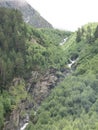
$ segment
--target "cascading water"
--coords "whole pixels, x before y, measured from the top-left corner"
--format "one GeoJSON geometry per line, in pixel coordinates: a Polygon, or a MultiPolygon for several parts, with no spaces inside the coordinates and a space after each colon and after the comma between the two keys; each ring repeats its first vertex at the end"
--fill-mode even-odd
{"type": "Polygon", "coordinates": [[[26,126],[30,123],[26,123],[19,129],[21,130],[25,130],[26,126]]]}
{"type": "Polygon", "coordinates": [[[27,114],[23,125],[21,126],[20,130],[25,130],[25,129],[29,123],[29,115],[27,114]]]}
{"type": "Polygon", "coordinates": [[[67,38],[63,39],[63,42],[62,42],[58,44],[62,46],[68,39],[68,36],[67,38]]]}
{"type": "Polygon", "coordinates": [[[76,61],[77,60],[70,60],[70,64],[69,62],[68,66],[70,69],[72,66],[76,61]]]}

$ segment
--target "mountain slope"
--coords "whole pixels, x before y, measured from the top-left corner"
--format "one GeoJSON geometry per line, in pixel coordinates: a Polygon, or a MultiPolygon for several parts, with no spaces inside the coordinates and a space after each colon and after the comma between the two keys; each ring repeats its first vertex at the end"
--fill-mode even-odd
{"type": "Polygon", "coordinates": [[[71,73],[60,83],[54,88],[48,98],[43,102],[38,110],[36,115],[34,117],[34,110],[32,110],[31,117],[31,121],[29,125],[27,126],[26,130],[38,130],[40,127],[40,130],[92,130],[98,130],[98,23],[92,23],[86,25],[79,29],[71,35],[63,46],[61,46],[64,52],[64,57],[66,57],[67,61],[67,66],[71,61],[71,60],[76,62],[71,66],[71,73]],[[36,124],[33,120],[35,119],[37,118],[36,124]]]}
{"type": "Polygon", "coordinates": [[[34,9],[24,0],[23,1],[21,0],[1,0],[0,3],[0,7],[12,8],[20,10],[23,15],[23,18],[26,23],[28,23],[33,26],[37,28],[53,28],[51,24],[42,17],[41,17],[39,13],[34,9]]]}
{"type": "Polygon", "coordinates": [[[10,9],[0,8],[0,129],[7,130],[16,130],[27,123],[30,123],[25,130],[98,130],[98,23],[91,23],[84,26],[73,33],[60,31],[52,29],[36,29],[26,24],[22,20],[21,15],[19,11],[10,9]],[[64,44],[58,44],[62,42],[62,38],[67,39],[64,44]],[[50,88],[54,88],[50,93],[46,93],[52,89],[50,88]],[[29,120],[26,119],[27,115],[29,116],[29,120]],[[69,64],[74,61],[70,67],[69,64]],[[49,96],[46,98],[47,94],[49,96]]]}
{"type": "Polygon", "coordinates": [[[63,67],[65,64],[65,58],[62,58],[63,54],[62,55],[62,50],[59,45],[59,44],[62,40],[70,35],[70,32],[66,32],[58,30],[50,29],[40,29],[34,28],[28,25],[23,22],[22,17],[20,11],[14,9],[10,9],[0,8],[0,130],[16,130],[21,127],[21,123],[20,121],[21,119],[23,123],[23,118],[26,122],[25,118],[26,114],[26,110],[33,107],[35,103],[33,96],[38,98],[37,101],[39,101],[45,97],[43,93],[44,91],[46,96],[47,95],[45,90],[49,91],[52,86],[54,86],[57,79],[54,75],[54,71],[60,69],[62,65],[63,67]],[[38,95],[34,95],[32,89],[36,86],[35,91],[36,89],[38,95]],[[40,86],[41,85],[42,87],[42,91],[37,90],[40,86]],[[30,91],[32,91],[30,96],[29,94],[30,91]],[[39,85],[39,81],[42,83],[39,85]],[[44,84],[47,87],[46,90],[44,84]],[[48,77],[45,79],[46,75],[48,77]],[[44,83],[44,79],[46,80],[44,83]],[[55,42],[54,40],[55,37],[55,42]]]}

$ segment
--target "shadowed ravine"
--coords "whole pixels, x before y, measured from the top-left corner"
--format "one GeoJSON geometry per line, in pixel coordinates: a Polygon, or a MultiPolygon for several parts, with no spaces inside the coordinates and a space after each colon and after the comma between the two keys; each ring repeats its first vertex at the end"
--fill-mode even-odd
{"type": "MultiPolygon", "coordinates": [[[[58,70],[50,70],[50,72],[47,72],[46,75],[43,76],[41,80],[42,81],[38,81],[35,86],[30,86],[29,82],[28,85],[29,85],[28,87],[28,91],[29,93],[33,93],[33,95],[32,95],[36,102],[36,106],[32,106],[35,107],[36,107],[36,109],[35,113],[38,113],[36,112],[42,101],[48,96],[49,96],[49,95],[51,91],[51,89],[53,89],[56,85],[62,81],[63,81],[63,80],[66,76],[72,72],[72,67],[75,63],[77,60],[78,59],[71,60],[70,58],[70,63],[68,65],[69,69],[68,70],[66,69],[62,72],[61,72],[63,76],[59,75],[59,76],[56,75],[56,71],[58,70]]],[[[26,127],[29,123],[29,117],[28,120],[26,120],[20,129],[21,130],[25,130],[26,127]]],[[[35,72],[34,76],[37,75],[36,77],[37,79],[38,74],[39,73],[35,72]]],[[[31,77],[30,81],[31,83],[31,79],[32,79],[31,77]]],[[[32,82],[31,84],[33,84],[32,82]]]]}

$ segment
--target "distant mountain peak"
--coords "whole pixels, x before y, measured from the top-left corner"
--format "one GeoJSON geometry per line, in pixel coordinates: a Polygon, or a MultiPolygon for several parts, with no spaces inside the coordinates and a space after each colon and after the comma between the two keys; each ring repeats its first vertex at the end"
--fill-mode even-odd
{"type": "Polygon", "coordinates": [[[20,10],[23,16],[24,21],[29,24],[37,28],[53,28],[51,24],[41,16],[40,15],[39,13],[26,2],[26,0],[0,0],[0,7],[12,8],[20,10]]]}
{"type": "Polygon", "coordinates": [[[27,3],[26,0],[0,0],[0,2],[16,2],[23,3],[27,3]]]}

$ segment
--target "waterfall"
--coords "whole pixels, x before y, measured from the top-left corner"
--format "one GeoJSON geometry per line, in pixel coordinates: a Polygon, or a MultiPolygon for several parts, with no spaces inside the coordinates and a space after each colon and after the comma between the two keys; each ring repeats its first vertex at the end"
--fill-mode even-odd
{"type": "Polygon", "coordinates": [[[25,130],[25,129],[29,123],[29,115],[27,113],[24,124],[20,127],[20,130],[25,130]]]}
{"type": "Polygon", "coordinates": [[[30,123],[26,123],[19,129],[21,130],[25,130],[26,126],[30,123]]]}
{"type": "Polygon", "coordinates": [[[59,43],[60,46],[61,44],[61,46],[67,41],[68,37],[66,38],[65,39],[64,37],[63,42],[59,43]]]}
{"type": "Polygon", "coordinates": [[[75,60],[70,60],[70,64],[69,62],[68,66],[70,69],[72,66],[76,61],[76,58],[75,60]]]}

